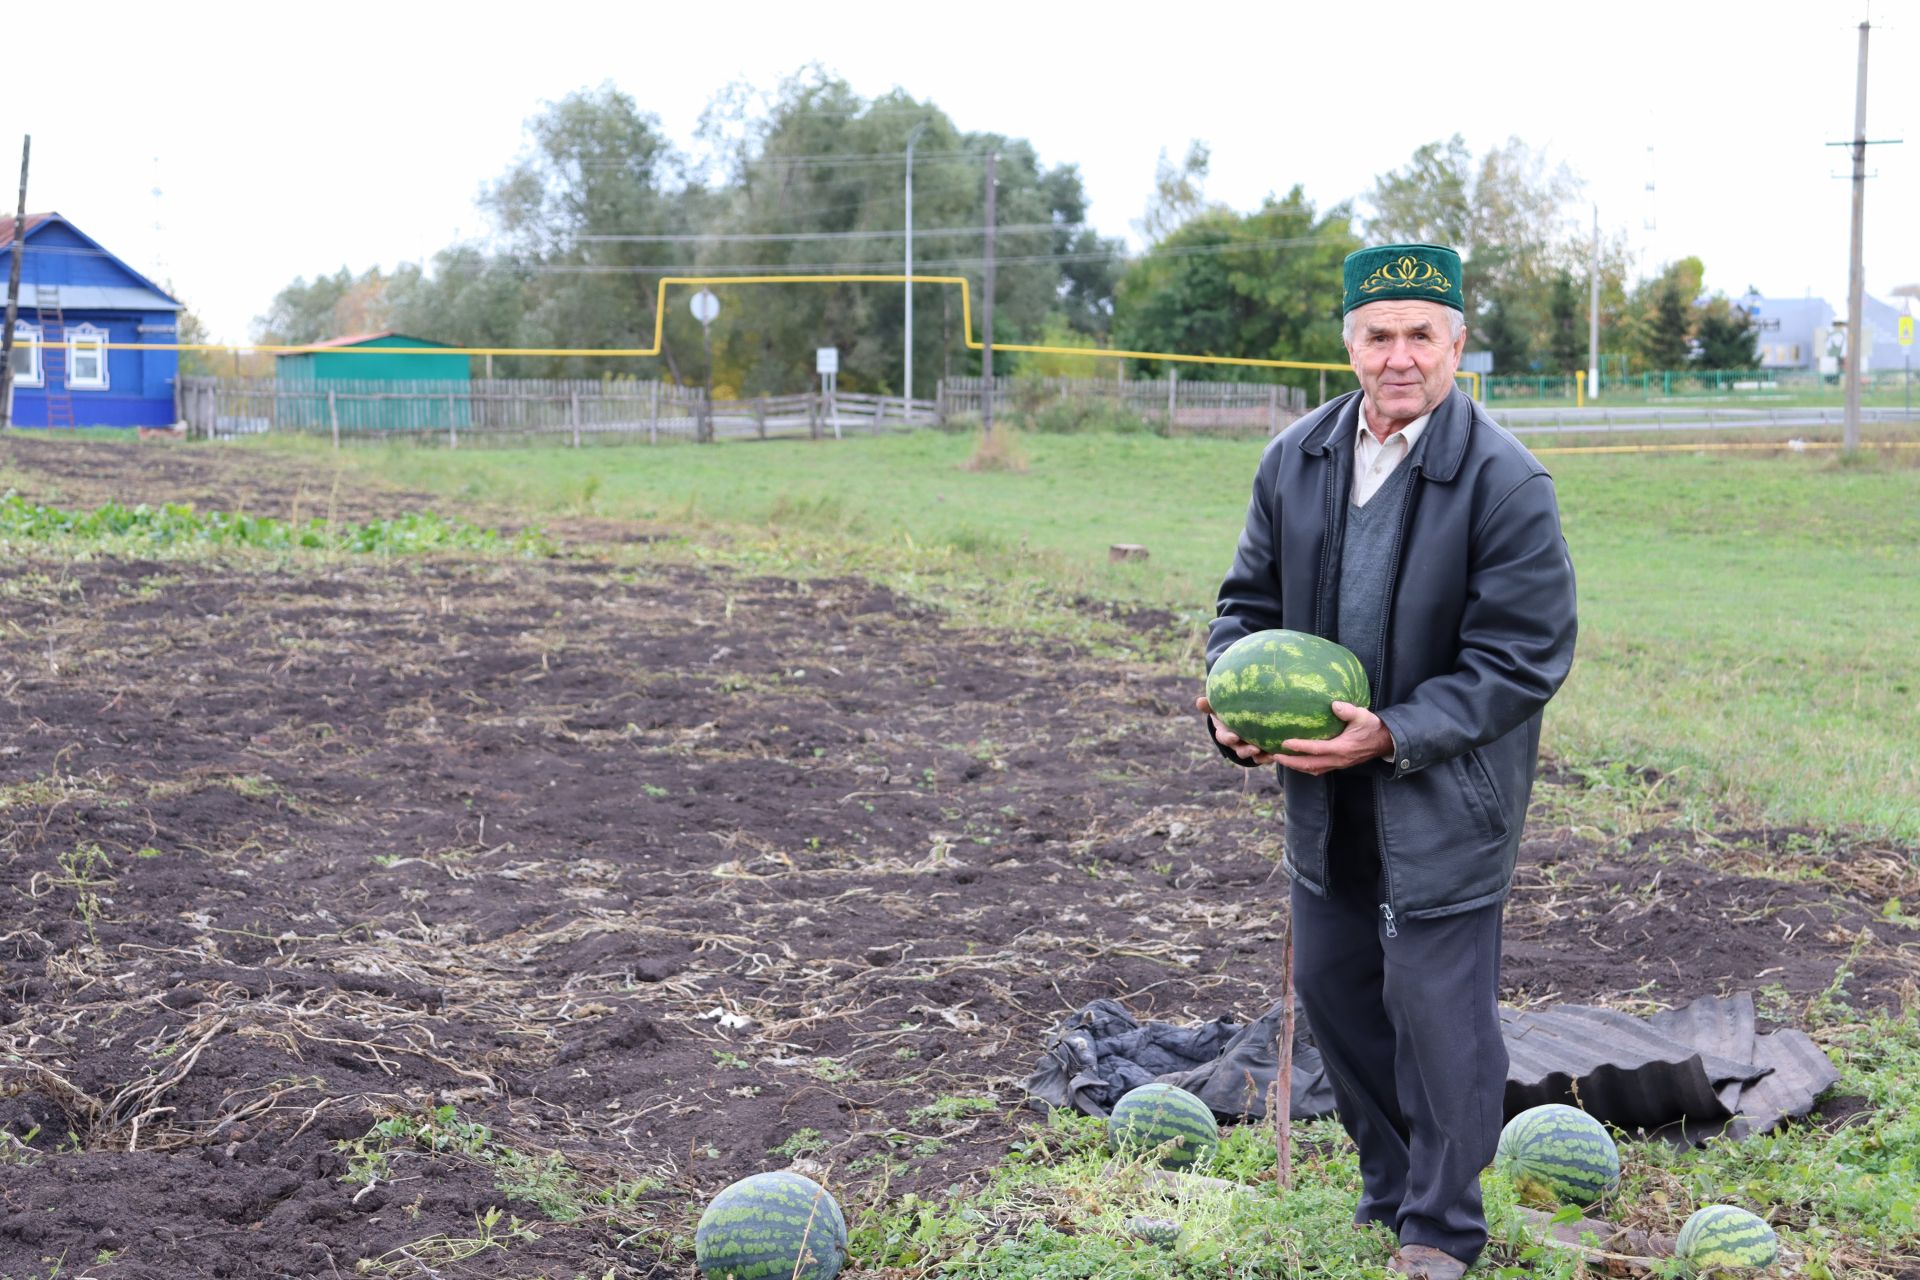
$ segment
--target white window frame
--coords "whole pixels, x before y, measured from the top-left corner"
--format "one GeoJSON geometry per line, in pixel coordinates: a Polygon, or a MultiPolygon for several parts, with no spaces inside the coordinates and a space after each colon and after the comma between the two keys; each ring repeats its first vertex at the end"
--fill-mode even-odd
{"type": "Polygon", "coordinates": [[[37,343],[41,335],[39,328],[24,321],[17,321],[15,327],[15,353],[25,350],[31,361],[31,374],[16,371],[12,385],[20,387],[41,387],[44,380],[44,367],[42,359],[42,348],[37,345],[27,347],[19,346],[23,341],[37,343]]]}
{"type": "Polygon", "coordinates": [[[108,351],[105,344],[110,339],[108,331],[88,323],[69,329],[67,341],[66,383],[69,390],[109,390],[108,351]],[[82,347],[93,347],[98,361],[99,373],[97,378],[81,378],[76,372],[82,347]]]}

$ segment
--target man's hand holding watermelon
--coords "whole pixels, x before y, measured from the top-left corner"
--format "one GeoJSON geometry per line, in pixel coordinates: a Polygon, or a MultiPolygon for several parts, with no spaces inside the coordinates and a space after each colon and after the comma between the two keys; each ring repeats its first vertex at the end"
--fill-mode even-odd
{"type": "Polygon", "coordinates": [[[1369,710],[1343,701],[1333,701],[1332,711],[1348,727],[1330,740],[1291,739],[1283,743],[1281,753],[1266,752],[1234,734],[1214,715],[1206,697],[1196,698],[1196,708],[1209,716],[1215,741],[1242,760],[1261,766],[1277,763],[1292,770],[1315,776],[1392,755],[1394,745],[1392,737],[1378,716],[1369,710]]]}

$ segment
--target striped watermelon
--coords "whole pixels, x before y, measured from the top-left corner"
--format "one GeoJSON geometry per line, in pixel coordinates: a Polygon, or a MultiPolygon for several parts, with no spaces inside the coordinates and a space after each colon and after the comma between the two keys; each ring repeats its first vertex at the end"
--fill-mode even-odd
{"type": "Polygon", "coordinates": [[[1133,1089],[1120,1099],[1108,1120],[1109,1147],[1115,1154],[1128,1155],[1159,1150],[1157,1161],[1164,1168],[1185,1168],[1204,1158],[1210,1159],[1219,1144],[1219,1127],[1210,1108],[1198,1097],[1171,1084],[1151,1083],[1133,1089]]]}
{"type": "Polygon", "coordinates": [[[1153,1216],[1131,1216],[1124,1220],[1123,1228],[1129,1235],[1143,1242],[1163,1247],[1172,1247],[1178,1239],[1181,1229],[1180,1224],[1173,1219],[1153,1216]]]}
{"type": "Polygon", "coordinates": [[[824,1188],[804,1175],[784,1171],[755,1174],[734,1183],[719,1193],[703,1213],[695,1233],[696,1265],[707,1280],[831,1280],[842,1269],[847,1257],[847,1225],[838,1204],[824,1188]]]}
{"type": "Polygon", "coordinates": [[[1767,1222],[1745,1209],[1727,1205],[1707,1205],[1698,1209],[1687,1219],[1678,1238],[1675,1253],[1692,1271],[1698,1273],[1770,1266],[1778,1257],[1778,1242],[1774,1230],[1767,1222]]]}
{"type": "Polygon", "coordinates": [[[1235,642],[1214,664],[1206,680],[1206,696],[1215,716],[1234,734],[1268,752],[1278,751],[1287,739],[1325,739],[1339,735],[1345,724],[1330,709],[1335,699],[1363,707],[1370,706],[1370,687],[1364,667],[1351,651],[1336,643],[1307,633],[1276,629],[1252,633],[1235,642]]]}
{"type": "Polygon", "coordinates": [[[1510,1178],[1522,1200],[1544,1206],[1564,1203],[1589,1208],[1617,1188],[1621,1174],[1620,1154],[1604,1126],[1581,1110],[1561,1104],[1548,1104],[1527,1109],[1505,1124],[1498,1142],[1494,1163],[1510,1178]]]}

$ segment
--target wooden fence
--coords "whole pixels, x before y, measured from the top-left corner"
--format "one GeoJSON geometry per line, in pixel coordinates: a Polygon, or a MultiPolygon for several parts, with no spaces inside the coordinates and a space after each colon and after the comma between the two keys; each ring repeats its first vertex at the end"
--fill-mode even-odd
{"type": "MultiPolygon", "coordinates": [[[[1043,416],[1049,406],[1109,406],[1135,416],[1163,430],[1204,432],[1261,431],[1273,436],[1312,407],[1304,390],[1278,384],[1222,382],[1181,379],[1176,375],[1167,379],[1141,380],[995,377],[994,405],[997,415],[1043,416]]],[[[959,415],[981,413],[986,380],[975,377],[950,377],[940,382],[939,414],[943,421],[959,415]]]]}
{"type": "Polygon", "coordinates": [[[703,390],[656,381],[597,381],[591,380],[355,381],[287,382],[274,379],[186,378],[182,385],[182,409],[191,434],[205,438],[230,438],[274,432],[317,434],[339,442],[404,440],[459,445],[541,440],[580,444],[607,441],[825,436],[934,424],[935,402],[853,393],[771,396],[706,402],[703,390]]]}

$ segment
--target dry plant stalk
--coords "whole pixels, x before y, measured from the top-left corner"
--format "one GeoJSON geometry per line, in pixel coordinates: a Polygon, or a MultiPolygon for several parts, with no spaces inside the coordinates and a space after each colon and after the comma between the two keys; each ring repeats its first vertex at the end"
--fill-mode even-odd
{"type": "Polygon", "coordinates": [[[1295,1004],[1293,990],[1293,923],[1289,912],[1282,934],[1281,984],[1284,1007],[1276,1053],[1276,1073],[1269,1107],[1275,1123],[1276,1158],[1276,1183],[1283,1192],[1291,1188],[1291,1105],[1292,1062],[1295,1033],[1295,1004]]]}

